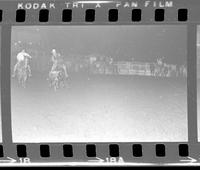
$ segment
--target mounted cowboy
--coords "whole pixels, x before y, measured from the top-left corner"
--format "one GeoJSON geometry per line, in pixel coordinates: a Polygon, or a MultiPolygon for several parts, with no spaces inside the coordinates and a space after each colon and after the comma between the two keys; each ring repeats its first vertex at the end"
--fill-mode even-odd
{"type": "Polygon", "coordinates": [[[17,63],[15,64],[13,73],[12,77],[15,77],[16,75],[16,71],[22,67],[26,67],[24,68],[27,69],[29,77],[30,75],[31,77],[31,70],[30,66],[28,62],[30,61],[28,60],[32,58],[26,51],[25,53],[25,49],[22,50],[22,51],[18,53],[16,57],[17,59],[17,63]]]}
{"type": "Polygon", "coordinates": [[[55,49],[54,49],[50,52],[52,53],[51,60],[53,63],[52,67],[49,73],[49,76],[47,80],[51,81],[50,82],[50,86],[53,86],[55,91],[61,86],[64,87],[65,83],[64,84],[65,78],[69,77],[68,76],[66,68],[66,64],[65,66],[64,61],[60,53],[57,53],[55,49]]]}
{"type": "Polygon", "coordinates": [[[64,65],[64,61],[60,53],[57,53],[55,49],[52,50],[52,55],[51,60],[53,63],[51,70],[51,72],[54,71],[58,70],[62,71],[60,70],[64,71],[65,77],[67,78],[68,76],[65,64],[64,65]]]}

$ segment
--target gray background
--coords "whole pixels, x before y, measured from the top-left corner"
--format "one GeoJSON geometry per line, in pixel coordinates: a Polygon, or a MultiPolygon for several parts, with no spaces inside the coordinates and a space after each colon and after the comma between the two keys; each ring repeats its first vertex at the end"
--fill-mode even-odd
{"type": "MultiPolygon", "coordinates": [[[[166,9],[166,17],[165,24],[183,24],[188,26],[188,100],[188,143],[190,150],[190,156],[197,159],[199,158],[200,149],[199,144],[197,141],[197,112],[196,93],[197,95],[196,86],[196,33],[197,25],[200,21],[200,17],[199,13],[200,9],[200,1],[196,0],[174,0],[174,7],[166,9]],[[187,8],[189,12],[189,21],[181,23],[177,21],[177,8],[187,8]]],[[[2,79],[2,110],[3,142],[5,157],[8,156],[18,159],[16,153],[16,147],[17,143],[12,143],[11,126],[10,96],[10,55],[11,25],[24,25],[15,23],[15,16],[13,12],[16,10],[16,2],[0,2],[1,9],[4,9],[4,18],[2,24],[2,39],[5,41],[2,44],[2,73],[1,71],[2,79]]],[[[157,158],[155,155],[155,146],[156,142],[144,143],[140,142],[143,146],[143,157],[139,158],[134,158],[132,155],[132,151],[131,147],[133,143],[119,143],[120,151],[120,156],[122,156],[126,162],[161,163],[179,163],[182,158],[178,156],[178,143],[185,143],[181,141],[174,143],[164,143],[166,146],[166,157],[162,158],[157,158]]],[[[30,157],[32,162],[56,162],[60,161],[65,162],[76,161],[81,162],[90,159],[86,156],[84,143],[74,144],[74,158],[64,158],[62,154],[62,143],[57,144],[49,144],[51,149],[51,158],[40,158],[39,153],[39,144],[26,144],[28,157],[30,157]]],[[[112,24],[117,25],[121,24],[130,25],[134,24],[131,20],[131,9],[119,8],[119,21],[115,23],[107,23],[107,13],[109,8],[113,8],[112,4],[108,4],[105,8],[96,10],[96,21],[92,24],[112,24]]],[[[55,10],[51,11],[50,21],[45,24],[53,25],[66,24],[61,22],[61,12],[63,8],[62,3],[57,2],[59,7],[55,10]]],[[[136,24],[159,24],[154,22],[154,8],[140,8],[143,9],[142,21],[136,24]]],[[[74,9],[74,20],[70,23],[75,25],[88,24],[84,22],[84,12],[86,8],[82,9],[74,9]]],[[[109,157],[108,147],[108,143],[97,143],[97,156],[102,158],[109,157]]],[[[27,19],[26,24],[34,25],[43,24],[38,22],[38,10],[34,11],[30,10],[27,15],[27,19]]]]}

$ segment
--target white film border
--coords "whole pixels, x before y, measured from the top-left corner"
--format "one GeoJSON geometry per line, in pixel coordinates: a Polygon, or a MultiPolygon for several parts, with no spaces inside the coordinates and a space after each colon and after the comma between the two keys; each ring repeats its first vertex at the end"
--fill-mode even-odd
{"type": "Polygon", "coordinates": [[[189,2],[185,0],[161,1],[157,0],[151,1],[77,1],[71,2],[62,0],[58,1],[20,2],[13,0],[9,1],[0,1],[1,59],[1,105],[0,166],[35,165],[122,165],[126,166],[143,165],[199,165],[200,161],[199,136],[199,108],[200,67],[199,58],[199,23],[200,19],[198,14],[200,2],[193,0],[189,2]]]}

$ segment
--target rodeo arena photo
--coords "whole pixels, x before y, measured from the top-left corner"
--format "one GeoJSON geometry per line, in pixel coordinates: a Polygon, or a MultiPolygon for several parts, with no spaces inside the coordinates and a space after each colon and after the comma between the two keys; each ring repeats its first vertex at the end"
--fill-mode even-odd
{"type": "Polygon", "coordinates": [[[146,141],[187,141],[187,50],[187,29],[183,26],[123,26],[119,27],[107,26],[93,26],[95,27],[79,26],[16,26],[12,28],[11,61],[11,101],[13,138],[14,142],[117,142],[146,141]]]}
{"type": "MultiPolygon", "coordinates": [[[[61,88],[66,88],[68,76],[69,78],[67,71],[76,73],[79,72],[85,73],[88,77],[88,81],[91,74],[92,75],[98,74],[109,75],[138,75],[143,76],[166,77],[187,77],[187,68],[186,64],[177,65],[175,64],[169,64],[165,63],[165,57],[157,57],[154,62],[150,63],[146,62],[138,62],[133,60],[135,59],[130,57],[131,61],[114,61],[114,57],[110,56],[97,55],[81,56],[74,56],[75,61],[64,61],[64,57],[60,53],[55,50],[57,49],[52,49],[51,54],[51,58],[52,66],[49,72],[47,80],[49,81],[49,86],[53,88],[55,91],[61,88]]],[[[17,76],[18,82],[22,87],[26,88],[26,83],[31,76],[31,68],[28,61],[32,58],[24,49],[18,53],[16,57],[17,58],[17,62],[14,67],[13,77],[17,76]]],[[[20,43],[22,42],[17,42],[20,43]]]]}

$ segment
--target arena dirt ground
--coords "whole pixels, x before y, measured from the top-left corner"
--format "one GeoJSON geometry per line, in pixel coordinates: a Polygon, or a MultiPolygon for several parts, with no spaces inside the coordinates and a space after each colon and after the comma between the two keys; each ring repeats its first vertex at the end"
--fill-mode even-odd
{"type": "Polygon", "coordinates": [[[45,75],[38,74],[37,76],[34,75],[29,81],[25,90],[18,85],[16,79],[12,79],[11,92],[11,101],[13,141],[18,142],[85,142],[145,142],[158,141],[166,142],[187,141],[188,136],[187,131],[187,90],[186,79],[166,78],[158,78],[147,76],[92,76],[89,80],[83,76],[72,76],[69,81],[69,86],[56,92],[49,88],[45,75]]]}

